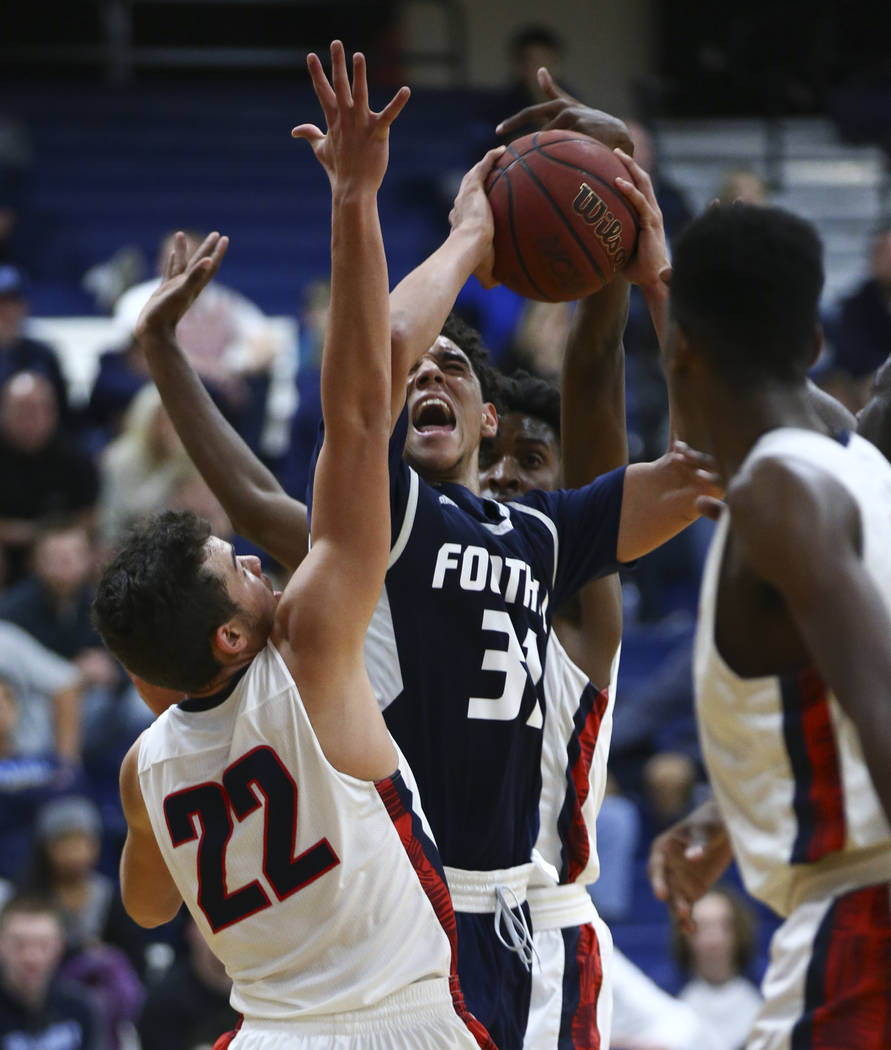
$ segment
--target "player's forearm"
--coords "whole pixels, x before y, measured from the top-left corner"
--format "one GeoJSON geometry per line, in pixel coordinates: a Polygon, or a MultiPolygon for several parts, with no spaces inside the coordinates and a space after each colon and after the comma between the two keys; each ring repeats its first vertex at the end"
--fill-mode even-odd
{"type": "Polygon", "coordinates": [[[567,344],[562,377],[562,406],[561,413],[563,480],[568,487],[580,487],[598,476],[627,462],[628,454],[625,413],[623,332],[627,318],[629,285],[618,277],[606,288],[578,304],[567,344]]]}
{"type": "Polygon", "coordinates": [[[161,334],[150,334],[140,340],[149,368],[174,427],[193,463],[226,512],[237,532],[262,546],[263,524],[269,498],[277,495],[286,498],[277,481],[223,416],[175,340],[161,334]]]}
{"type": "Polygon", "coordinates": [[[463,286],[480,263],[486,243],[476,232],[460,227],[451,232],[443,244],[399,283],[390,295],[390,313],[393,397],[393,419],[397,418],[405,396],[405,383],[410,369],[437,338],[463,286]]]}
{"type": "Polygon", "coordinates": [[[339,191],[335,185],[332,202],[331,275],[331,303],[325,337],[321,373],[321,401],[327,441],[340,435],[353,436],[357,430],[370,433],[383,429],[385,435],[389,434],[389,419],[385,416],[391,393],[390,326],[387,267],[377,207],[376,193],[368,189],[339,191]]]}

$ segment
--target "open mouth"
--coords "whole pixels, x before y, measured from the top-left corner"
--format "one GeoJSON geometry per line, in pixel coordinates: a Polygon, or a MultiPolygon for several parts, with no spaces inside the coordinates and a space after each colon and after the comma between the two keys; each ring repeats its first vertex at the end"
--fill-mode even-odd
{"type": "Polygon", "coordinates": [[[451,407],[443,398],[436,396],[421,399],[414,408],[412,423],[414,429],[420,433],[425,434],[440,431],[449,431],[454,430],[456,421],[454,413],[451,407]]]}

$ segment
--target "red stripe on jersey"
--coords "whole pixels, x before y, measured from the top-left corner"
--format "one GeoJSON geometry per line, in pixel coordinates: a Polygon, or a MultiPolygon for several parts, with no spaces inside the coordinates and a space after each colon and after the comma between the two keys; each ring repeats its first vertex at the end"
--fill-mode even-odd
{"type": "Polygon", "coordinates": [[[808,795],[814,819],[808,844],[806,860],[812,862],[843,848],[846,836],[846,828],[839,758],[826,688],[822,680],[815,670],[810,667],[797,675],[801,702],[801,713],[804,742],[812,776],[808,795]]]}
{"type": "Polygon", "coordinates": [[[240,1018],[235,1028],[217,1038],[213,1045],[212,1050],[226,1050],[234,1039],[238,1034],[241,1028],[244,1018],[240,1018]]]}
{"type": "Polygon", "coordinates": [[[591,922],[580,927],[575,961],[579,980],[579,994],[578,1005],[572,1021],[572,1046],[577,1050],[601,1050],[601,1038],[598,1025],[597,1010],[603,977],[601,956],[596,930],[591,922]]]}
{"type": "Polygon", "coordinates": [[[815,940],[813,958],[806,978],[805,1013],[792,1033],[791,1050],[887,1050],[891,1045],[891,895],[886,884],[852,892],[836,900],[825,917],[815,940]]]}
{"type": "Polygon", "coordinates": [[[482,1050],[497,1050],[486,1029],[468,1010],[460,987],[457,970],[457,933],[455,915],[437,849],[425,832],[411,805],[411,794],[399,772],[376,783],[377,790],[422,886],[449,941],[451,952],[449,985],[455,1010],[482,1050]]]}
{"type": "Polygon", "coordinates": [[[597,693],[581,728],[576,735],[578,753],[571,765],[569,772],[575,796],[566,837],[567,864],[565,882],[574,883],[587,865],[590,854],[590,838],[582,810],[590,790],[590,773],[593,756],[601,725],[608,703],[608,693],[606,689],[597,693]]]}

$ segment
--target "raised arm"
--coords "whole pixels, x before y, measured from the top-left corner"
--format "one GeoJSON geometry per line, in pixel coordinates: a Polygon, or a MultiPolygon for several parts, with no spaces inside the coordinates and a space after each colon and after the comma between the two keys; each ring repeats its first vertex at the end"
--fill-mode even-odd
{"type": "Polygon", "coordinates": [[[505,148],[501,147],[490,151],[465,174],[449,218],[451,231],[445,242],[396,286],[390,297],[390,314],[392,349],[392,392],[391,419],[394,426],[404,404],[407,377],[411,368],[436,340],[464,284],[475,273],[484,285],[492,286],[491,274],[494,258],[492,241],[494,230],[491,210],[484,188],[485,177],[505,148]]]}
{"type": "Polygon", "coordinates": [[[351,91],[342,44],[332,43],[332,83],[328,82],[317,56],[309,55],[308,66],[327,124],[327,134],[314,125],[300,125],[292,134],[308,141],[329,177],[332,191],[331,304],[322,357],[321,392],[325,434],[314,478],[312,550],[288,584],[277,609],[273,637],[294,676],[317,737],[330,763],[350,775],[373,779],[391,774],[397,760],[364,667],[363,638],[383,586],[390,546],[388,454],[390,431],[391,365],[387,267],[377,209],[377,193],[387,167],[389,127],[407,100],[408,88],[401,89],[381,114],[369,110],[363,55],[354,55],[351,91]]]}
{"type": "Polygon", "coordinates": [[[292,572],[307,553],[308,538],[306,506],[286,494],[270,471],[264,466],[220,412],[178,344],[174,332],[179,321],[219,268],[229,240],[213,232],[189,260],[185,260],[186,240],[182,233],[176,235],[174,249],[167,263],[163,281],[142,311],[135,332],[166,410],[193,463],[226,512],[236,532],[260,547],[292,572]]]}
{"type": "Polygon", "coordinates": [[[842,485],[812,465],[764,459],[727,492],[734,537],[738,539],[743,555],[757,575],[780,594],[818,671],[856,727],[869,773],[887,818],[891,821],[891,674],[891,618],[885,603],[862,561],[862,527],[858,508],[842,485]]]}
{"type": "Polygon", "coordinates": [[[182,898],[172,878],[157,843],[138,780],[138,759],[141,737],[131,747],[123,761],[120,776],[120,789],[122,806],[127,824],[127,834],[120,860],[120,881],[122,898],[125,909],[132,919],[143,927],[155,927],[173,919],[182,903],[182,898]]]}

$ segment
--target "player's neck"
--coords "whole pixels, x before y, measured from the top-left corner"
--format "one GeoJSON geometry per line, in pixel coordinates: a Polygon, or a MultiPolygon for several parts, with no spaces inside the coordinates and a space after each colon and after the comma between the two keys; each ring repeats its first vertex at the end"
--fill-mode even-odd
{"type": "Polygon", "coordinates": [[[443,484],[456,484],[466,487],[476,495],[480,494],[478,452],[472,455],[463,457],[450,466],[439,469],[432,469],[420,464],[414,464],[408,459],[409,464],[414,466],[420,476],[429,484],[435,486],[443,484]]]}
{"type": "Polygon", "coordinates": [[[189,692],[188,698],[192,699],[208,697],[224,690],[232,678],[252,661],[258,652],[254,650],[242,654],[239,658],[232,663],[222,666],[216,675],[203,687],[189,692]]]}
{"type": "Polygon", "coordinates": [[[726,483],[735,474],[758,440],[769,431],[783,427],[792,427],[827,432],[827,428],[816,413],[804,387],[774,386],[744,393],[727,389],[716,391],[703,401],[703,417],[709,438],[709,449],[717,464],[719,474],[726,483]]]}

